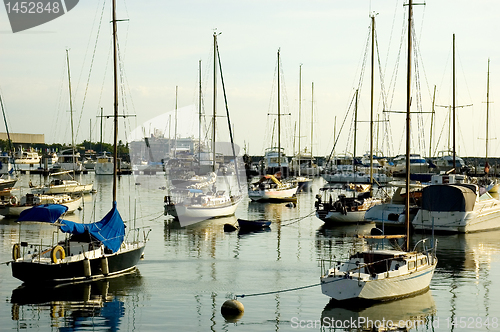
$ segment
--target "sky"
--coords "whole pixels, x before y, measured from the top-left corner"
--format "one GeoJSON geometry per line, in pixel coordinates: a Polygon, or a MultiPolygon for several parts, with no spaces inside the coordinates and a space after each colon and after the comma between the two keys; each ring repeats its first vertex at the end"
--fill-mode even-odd
{"type": "MultiPolygon", "coordinates": [[[[117,0],[117,18],[126,20],[118,23],[121,76],[120,114],[131,115],[120,122],[120,140],[130,140],[130,133],[140,127],[147,136],[156,131],[172,138],[174,125],[151,119],[172,119],[177,104],[178,112],[198,107],[199,60],[202,67],[203,110],[208,121],[212,112],[213,35],[216,31],[230,118],[236,143],[253,155],[263,155],[264,149],[276,143],[277,94],[276,69],[278,48],[281,60],[281,112],[288,115],[282,116],[281,144],[289,156],[297,151],[299,138],[302,150],[306,148],[318,157],[331,154],[336,136],[335,154],[352,154],[354,147],[352,100],[356,89],[362,81],[358,99],[356,154],[361,155],[370,150],[370,49],[366,48],[370,29],[371,15],[375,15],[377,53],[374,85],[374,119],[387,118],[389,122],[375,122],[374,149],[387,156],[394,156],[405,151],[405,114],[384,112],[406,110],[406,32],[407,8],[402,0],[367,0],[349,1],[327,0],[243,0],[127,1],[117,0]],[[368,62],[361,76],[365,54],[368,62]],[[299,103],[301,117],[299,134],[299,103]],[[168,112],[171,116],[159,116],[168,112]]],[[[44,134],[46,143],[71,143],[71,129],[66,49],[69,53],[75,141],[100,140],[100,114],[112,114],[111,0],[79,1],[75,8],[55,20],[22,32],[12,33],[5,8],[0,10],[0,91],[11,132],[44,134]]],[[[486,155],[486,103],[488,58],[490,62],[488,157],[500,156],[496,125],[497,96],[500,88],[500,46],[496,32],[500,2],[493,0],[464,1],[432,0],[414,7],[415,52],[418,65],[414,66],[412,94],[412,112],[423,112],[412,116],[412,152],[427,156],[449,148],[448,107],[436,107],[431,144],[431,113],[435,86],[435,105],[452,105],[452,40],[455,33],[456,106],[456,122],[456,144],[458,156],[482,156],[486,155]]],[[[225,103],[218,73],[217,122],[218,140],[228,140],[225,103]]],[[[103,119],[103,140],[111,143],[111,119],[103,119]]],[[[197,128],[197,117],[191,112],[177,119],[197,128]]]]}

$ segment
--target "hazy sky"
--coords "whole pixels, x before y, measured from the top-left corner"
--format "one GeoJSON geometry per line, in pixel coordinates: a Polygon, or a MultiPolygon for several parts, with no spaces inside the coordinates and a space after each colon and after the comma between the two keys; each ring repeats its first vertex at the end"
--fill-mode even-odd
{"type": "MultiPolygon", "coordinates": [[[[126,1],[118,0],[118,19],[129,19],[118,24],[125,96],[120,113],[136,114],[136,118],[128,118],[119,138],[143,123],[175,108],[175,90],[178,85],[178,109],[198,104],[198,63],[202,60],[204,110],[209,115],[212,111],[212,50],[214,29],[221,33],[218,39],[228,103],[236,141],[240,146],[247,145],[251,154],[259,155],[272,144],[274,116],[267,113],[276,113],[276,54],[281,49],[283,81],[281,111],[292,115],[283,117],[282,144],[290,156],[293,151],[292,143],[298,141],[299,67],[302,63],[302,96],[301,147],[311,149],[311,83],[314,82],[314,102],[313,151],[315,155],[328,155],[332,149],[334,128],[339,131],[358,83],[370,25],[370,13],[376,12],[377,44],[386,94],[386,110],[404,110],[406,102],[406,37],[402,36],[408,9],[402,0],[354,1],[322,0],[299,0],[126,1]]],[[[99,140],[98,116],[102,106],[104,115],[112,113],[112,89],[110,0],[82,1],[71,11],[55,20],[23,32],[12,34],[5,9],[0,9],[0,91],[7,114],[10,132],[45,134],[46,143],[71,142],[66,54],[69,48],[76,141],[99,140]]],[[[436,105],[452,105],[452,34],[456,34],[456,105],[474,105],[457,109],[457,148],[460,156],[484,156],[485,150],[487,62],[490,57],[490,156],[500,156],[496,125],[497,97],[500,86],[500,45],[497,34],[500,2],[493,0],[432,0],[414,8],[416,38],[418,45],[418,90],[414,89],[413,101],[421,100],[421,111],[429,112],[432,108],[432,93],[436,85],[436,105]]],[[[369,151],[370,83],[367,64],[358,106],[357,155],[369,151]]],[[[389,115],[391,140],[378,144],[383,153],[393,155],[404,152],[404,114],[389,115]]],[[[412,116],[414,152],[429,154],[430,114],[412,116]]],[[[437,107],[432,151],[446,150],[448,145],[447,108],[437,107]]],[[[352,114],[349,114],[335,152],[352,151],[352,114]]],[[[379,115],[382,109],[379,68],[375,83],[375,112],[379,115]]],[[[111,120],[104,120],[104,141],[111,142],[111,120]]],[[[145,128],[146,133],[155,129],[168,133],[169,123],[158,123],[156,128],[145,128]]],[[[221,87],[219,85],[218,114],[225,112],[221,87]]],[[[227,127],[221,116],[218,127],[227,127]]],[[[381,138],[384,131],[381,124],[378,131],[381,138]]],[[[219,136],[228,135],[221,129],[219,136]]],[[[416,111],[418,102],[412,102],[416,111]]]]}

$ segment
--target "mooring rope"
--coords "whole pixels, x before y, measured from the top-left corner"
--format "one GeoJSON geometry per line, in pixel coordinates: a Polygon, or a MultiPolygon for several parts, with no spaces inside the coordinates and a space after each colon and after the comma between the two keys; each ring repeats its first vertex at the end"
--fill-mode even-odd
{"type": "Polygon", "coordinates": [[[235,299],[236,298],[240,297],[241,298],[253,296],[267,295],[281,293],[298,290],[305,289],[318,286],[322,284],[318,283],[316,284],[315,284],[304,286],[287,289],[283,290],[275,291],[260,293],[251,294],[245,295],[246,294],[239,295],[235,295],[235,299]]]}
{"type": "Polygon", "coordinates": [[[297,219],[297,220],[290,222],[286,224],[282,224],[281,226],[288,226],[296,223],[299,222],[304,219],[311,216],[312,215],[316,213],[316,210],[313,210],[313,211],[306,215],[302,217],[290,219],[288,220],[292,220],[297,219]]]}

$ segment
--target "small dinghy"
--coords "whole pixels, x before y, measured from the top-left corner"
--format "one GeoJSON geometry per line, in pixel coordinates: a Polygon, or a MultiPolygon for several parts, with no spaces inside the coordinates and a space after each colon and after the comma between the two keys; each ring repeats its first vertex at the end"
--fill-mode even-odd
{"type": "Polygon", "coordinates": [[[271,223],[271,221],[263,219],[257,220],[251,220],[239,219],[238,217],[238,223],[240,230],[250,231],[251,230],[259,230],[261,229],[270,227],[271,223]]]}

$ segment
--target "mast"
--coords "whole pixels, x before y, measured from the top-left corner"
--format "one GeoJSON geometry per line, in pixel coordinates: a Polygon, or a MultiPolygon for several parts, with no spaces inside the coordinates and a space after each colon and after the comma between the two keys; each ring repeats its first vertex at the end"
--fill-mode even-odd
{"type": "Polygon", "coordinates": [[[371,84],[370,117],[370,195],[372,194],[373,176],[373,121],[374,99],[374,49],[375,41],[374,43],[375,35],[375,16],[376,15],[372,14],[371,19],[371,35],[372,33],[371,44],[372,49],[371,56],[371,84]]]}
{"type": "Polygon", "coordinates": [[[278,110],[277,117],[278,115],[277,121],[278,119],[278,166],[281,172],[281,147],[280,134],[281,130],[280,109],[280,49],[278,49],[277,55],[278,59],[277,70],[278,68],[277,87],[277,106],[278,110]]]}
{"type": "Polygon", "coordinates": [[[311,149],[311,165],[312,167],[313,151],[313,133],[314,115],[313,111],[314,107],[314,82],[312,82],[312,90],[311,109],[311,149]]]}
{"type": "Polygon", "coordinates": [[[9,152],[11,157],[13,161],[15,160],[14,155],[14,153],[12,147],[12,142],[10,136],[10,134],[8,128],[6,116],[4,108],[3,101],[0,94],[0,102],[2,110],[3,116],[4,121],[7,135],[8,141],[9,152]]]}
{"type": "Polygon", "coordinates": [[[212,131],[212,145],[213,165],[212,169],[215,174],[216,153],[215,152],[216,129],[216,108],[217,86],[217,53],[216,55],[217,49],[217,35],[215,31],[214,32],[213,36],[214,42],[214,53],[213,58],[214,58],[213,81],[213,108],[212,131]]]}
{"type": "Polygon", "coordinates": [[[455,127],[456,123],[455,114],[455,34],[453,34],[453,79],[452,86],[453,94],[452,105],[453,115],[452,113],[453,121],[453,172],[455,175],[456,171],[456,140],[455,127]]]}
{"type": "Polygon", "coordinates": [[[489,164],[488,163],[488,157],[489,129],[489,76],[490,60],[488,57],[488,62],[487,81],[487,87],[486,115],[486,142],[485,161],[485,165],[489,164]]]}
{"type": "Polygon", "coordinates": [[[178,86],[176,86],[175,91],[175,115],[174,134],[174,157],[176,157],[177,143],[177,128],[178,110],[178,86]]]}
{"type": "Polygon", "coordinates": [[[117,61],[118,56],[117,39],[116,0],[112,0],[112,7],[113,38],[113,49],[114,71],[114,135],[113,162],[113,194],[113,207],[116,203],[117,176],[117,170],[116,166],[117,162],[117,152],[118,130],[118,66],[117,61]]]}
{"type": "Polygon", "coordinates": [[[199,115],[198,113],[199,121],[199,126],[198,153],[198,161],[201,167],[201,131],[202,111],[202,105],[201,107],[202,99],[202,83],[201,81],[202,77],[201,70],[202,62],[203,61],[199,60],[199,94],[198,98],[199,106],[199,115]]]}
{"type": "Polygon", "coordinates": [[[357,131],[357,125],[358,97],[358,90],[356,90],[355,95],[355,110],[354,129],[354,138],[353,165],[354,176],[356,177],[357,173],[356,172],[357,167],[356,166],[356,159],[355,161],[356,155],[356,151],[357,131]]]}
{"type": "Polygon", "coordinates": [[[410,150],[410,117],[411,95],[411,71],[412,60],[411,56],[412,48],[412,4],[413,6],[412,0],[409,0],[408,9],[409,7],[408,20],[408,36],[407,75],[407,89],[406,112],[406,184],[405,189],[407,194],[405,198],[405,215],[406,237],[406,251],[410,251],[410,215],[409,211],[410,201],[410,150]]]}
{"type": "Polygon", "coordinates": [[[430,137],[429,152],[429,158],[433,157],[432,156],[432,146],[433,140],[432,142],[434,120],[435,112],[435,98],[436,90],[436,86],[435,84],[434,88],[432,104],[431,119],[430,137]]]}
{"type": "Polygon", "coordinates": [[[72,148],[72,154],[73,172],[73,176],[75,176],[75,154],[74,133],[73,117],[72,98],[72,92],[71,85],[70,72],[69,51],[70,50],[66,49],[67,68],[68,74],[68,80],[69,96],[71,127],[72,148]]]}
{"type": "Polygon", "coordinates": [[[103,142],[102,138],[103,126],[103,109],[101,106],[101,112],[100,119],[101,117],[100,124],[100,152],[103,152],[103,142]]]}
{"type": "Polygon", "coordinates": [[[298,170],[299,170],[298,174],[300,177],[301,173],[300,163],[301,159],[301,135],[301,107],[302,95],[301,91],[302,81],[302,64],[300,64],[299,69],[299,107],[298,128],[298,170]]]}

